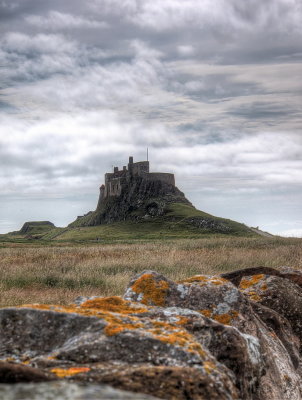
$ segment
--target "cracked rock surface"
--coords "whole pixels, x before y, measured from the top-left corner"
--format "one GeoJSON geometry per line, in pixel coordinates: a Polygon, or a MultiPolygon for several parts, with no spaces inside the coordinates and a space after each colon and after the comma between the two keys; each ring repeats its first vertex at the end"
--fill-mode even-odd
{"type": "MultiPolygon", "coordinates": [[[[175,282],[153,271],[144,271],[131,280],[123,298],[118,296],[106,297],[78,298],[75,303],[67,306],[51,305],[29,305],[0,309],[0,383],[0,396],[11,383],[14,391],[24,390],[21,382],[30,382],[37,391],[44,385],[55,393],[57,386],[64,390],[86,391],[86,395],[74,399],[131,398],[127,397],[100,397],[101,390],[123,390],[135,399],[146,399],[150,398],[192,400],[234,400],[238,399],[251,400],[302,400],[300,383],[301,377],[300,364],[301,350],[302,276],[300,272],[286,268],[272,269],[252,268],[218,276],[197,275],[180,282],[175,282]]],[[[40,396],[41,400],[52,398],[40,396]]]]}

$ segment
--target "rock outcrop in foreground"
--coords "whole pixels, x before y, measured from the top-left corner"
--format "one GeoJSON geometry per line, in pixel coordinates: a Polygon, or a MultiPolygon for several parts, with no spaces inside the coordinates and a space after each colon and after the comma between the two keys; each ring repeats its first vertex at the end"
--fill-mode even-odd
{"type": "MultiPolygon", "coordinates": [[[[116,389],[143,394],[132,397],[140,399],[157,398],[163,399],[226,400],[297,400],[302,399],[300,369],[302,329],[302,272],[289,269],[254,268],[217,276],[198,275],[180,282],[174,282],[152,271],[146,271],[133,278],[123,298],[115,296],[111,297],[78,298],[74,304],[68,306],[48,305],[30,305],[0,309],[0,383],[37,382],[35,388],[69,384],[74,388],[99,391],[98,399],[112,398],[100,393],[116,389]],[[109,385],[115,389],[107,389],[99,385],[109,385]],[[59,379],[62,382],[45,382],[59,379]]],[[[0,386],[0,392],[7,389],[7,385],[0,386]]],[[[121,395],[117,393],[115,398],[129,398],[121,395]]]]}

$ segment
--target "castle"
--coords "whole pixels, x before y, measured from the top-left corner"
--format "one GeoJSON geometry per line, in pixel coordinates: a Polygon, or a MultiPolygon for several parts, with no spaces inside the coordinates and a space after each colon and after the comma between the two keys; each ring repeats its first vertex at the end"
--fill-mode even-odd
{"type": "Polygon", "coordinates": [[[133,157],[130,155],[129,160],[128,167],[124,166],[122,170],[119,170],[118,167],[114,167],[114,171],[111,173],[105,173],[105,185],[103,184],[100,188],[100,194],[99,203],[104,199],[115,196],[119,196],[121,194],[123,186],[129,183],[134,178],[139,177],[149,181],[160,181],[170,185],[175,186],[175,181],[174,174],[168,173],[157,173],[149,172],[149,161],[133,162],[133,157]]]}

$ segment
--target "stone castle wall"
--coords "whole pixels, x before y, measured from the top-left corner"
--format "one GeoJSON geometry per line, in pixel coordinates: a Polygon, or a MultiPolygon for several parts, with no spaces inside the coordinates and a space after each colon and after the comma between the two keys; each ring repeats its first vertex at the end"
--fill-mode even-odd
{"type": "Polygon", "coordinates": [[[104,193],[105,197],[112,196],[119,196],[121,193],[122,189],[122,185],[121,178],[114,178],[113,180],[108,182],[104,193]]]}
{"type": "MultiPolygon", "coordinates": [[[[143,161],[141,162],[133,163],[132,166],[132,172],[133,176],[144,176],[144,175],[149,173],[149,162],[147,161],[143,161]]],[[[128,169],[130,169],[130,165],[131,165],[130,163],[128,169]]]]}
{"type": "Polygon", "coordinates": [[[114,167],[114,172],[105,174],[105,185],[101,185],[100,192],[99,204],[105,198],[111,197],[120,196],[124,185],[131,180],[132,177],[140,177],[149,181],[159,181],[175,186],[175,181],[174,174],[166,173],[149,173],[149,161],[142,161],[134,163],[133,161],[133,157],[129,157],[128,168],[124,166],[122,170],[119,170],[118,167],[114,167]]]}
{"type": "Polygon", "coordinates": [[[144,176],[145,179],[150,181],[154,180],[153,181],[157,180],[171,185],[175,186],[175,179],[174,174],[168,173],[149,173],[144,176]]]}

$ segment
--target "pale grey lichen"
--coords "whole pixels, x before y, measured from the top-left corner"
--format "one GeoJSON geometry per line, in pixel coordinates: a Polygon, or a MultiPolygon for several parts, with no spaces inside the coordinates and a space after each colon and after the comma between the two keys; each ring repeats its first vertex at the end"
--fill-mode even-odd
{"type": "Polygon", "coordinates": [[[219,303],[216,308],[215,311],[215,313],[220,315],[229,313],[231,309],[230,305],[224,302],[223,303],[219,303]]]}
{"type": "Polygon", "coordinates": [[[187,286],[180,284],[178,284],[177,287],[177,289],[180,294],[181,299],[184,299],[186,296],[188,292],[189,288],[187,286]]]}
{"type": "Polygon", "coordinates": [[[224,297],[224,301],[229,304],[233,304],[237,302],[239,294],[238,293],[238,289],[236,288],[231,288],[233,289],[228,290],[225,296],[224,297]]]}
{"type": "Polygon", "coordinates": [[[254,336],[242,333],[241,334],[244,338],[246,340],[248,352],[252,364],[259,364],[261,361],[260,345],[259,340],[255,337],[254,336]]]}
{"type": "Polygon", "coordinates": [[[168,307],[164,309],[163,310],[163,314],[168,317],[171,316],[190,316],[194,315],[198,317],[200,317],[200,313],[196,311],[189,309],[182,308],[178,307],[168,307]]]}
{"type": "Polygon", "coordinates": [[[137,298],[137,301],[142,301],[144,296],[144,294],[142,293],[140,293],[137,298]]]}
{"type": "Polygon", "coordinates": [[[126,291],[124,297],[125,300],[129,300],[129,301],[133,300],[133,296],[137,294],[130,288],[132,287],[129,287],[126,291]]]}

